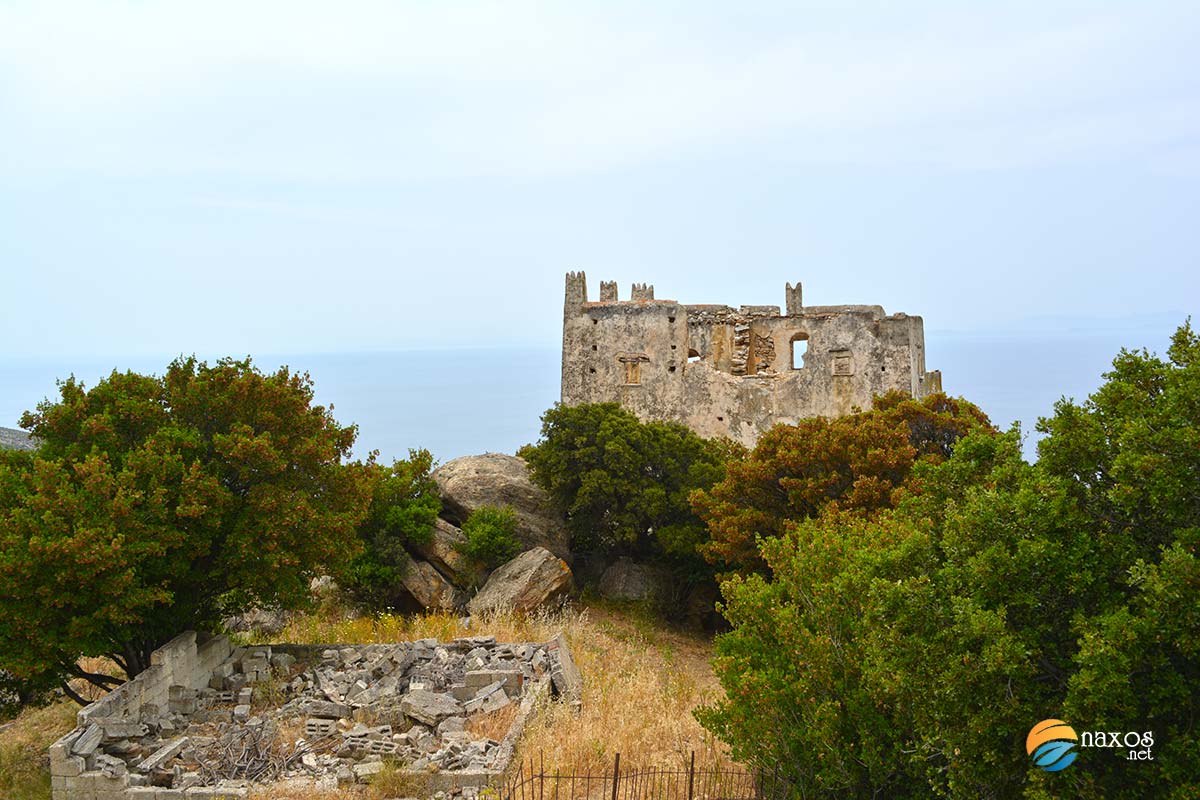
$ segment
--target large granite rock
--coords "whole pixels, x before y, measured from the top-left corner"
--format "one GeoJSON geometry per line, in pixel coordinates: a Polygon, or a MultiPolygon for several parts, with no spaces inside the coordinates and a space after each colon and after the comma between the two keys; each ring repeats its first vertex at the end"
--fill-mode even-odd
{"type": "Polygon", "coordinates": [[[472,587],[478,585],[485,572],[483,565],[463,554],[460,549],[467,539],[460,529],[439,518],[436,523],[429,542],[410,546],[415,553],[434,567],[453,584],[460,587],[472,587]]]}
{"type": "Polygon", "coordinates": [[[634,562],[627,558],[621,557],[605,570],[598,583],[598,592],[607,599],[628,601],[661,600],[667,596],[670,578],[667,572],[659,568],[634,562]]]}
{"type": "Polygon", "coordinates": [[[473,614],[496,610],[510,610],[520,612],[529,612],[541,606],[561,603],[574,587],[573,575],[568,565],[545,548],[537,547],[523,553],[494,571],[478,594],[468,602],[468,611],[473,614]]]}
{"type": "Polygon", "coordinates": [[[448,521],[461,526],[474,510],[483,505],[512,507],[518,519],[517,535],[526,548],[542,546],[560,558],[570,558],[569,536],[563,519],[553,508],[546,493],[533,483],[524,460],[507,454],[490,453],[451,460],[432,473],[443,499],[443,515],[448,521]]]}
{"type": "Polygon", "coordinates": [[[414,559],[401,577],[401,585],[416,605],[424,609],[454,609],[462,607],[467,596],[460,590],[449,582],[430,563],[414,559]]]}

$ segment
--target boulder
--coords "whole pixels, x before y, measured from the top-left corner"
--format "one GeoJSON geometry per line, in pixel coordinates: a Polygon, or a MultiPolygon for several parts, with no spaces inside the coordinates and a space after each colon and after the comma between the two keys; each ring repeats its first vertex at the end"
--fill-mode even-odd
{"type": "Polygon", "coordinates": [[[417,605],[425,609],[454,609],[462,606],[466,598],[462,591],[451,584],[439,573],[437,569],[427,562],[414,559],[401,577],[401,585],[417,605]]]}
{"type": "Polygon", "coordinates": [[[468,610],[473,614],[500,609],[528,612],[542,606],[561,602],[574,587],[573,575],[568,565],[545,548],[537,547],[523,553],[494,571],[478,594],[468,604],[468,610]]]}
{"type": "Polygon", "coordinates": [[[598,590],[601,596],[613,600],[636,601],[661,599],[666,596],[670,578],[664,570],[656,567],[636,563],[627,558],[621,557],[605,570],[598,583],[598,590]]]}
{"type": "Polygon", "coordinates": [[[256,607],[248,610],[242,614],[229,617],[224,620],[223,624],[226,630],[233,633],[250,633],[265,637],[273,637],[282,632],[295,616],[295,612],[279,609],[256,607]]]}
{"type": "Polygon", "coordinates": [[[517,536],[526,548],[541,546],[560,558],[570,558],[569,537],[563,518],[554,510],[546,493],[532,481],[525,460],[498,452],[453,459],[431,473],[443,498],[443,515],[447,520],[460,526],[476,508],[484,505],[512,507],[518,521],[517,536]]]}
{"type": "Polygon", "coordinates": [[[476,586],[481,579],[484,571],[482,565],[464,555],[459,549],[467,539],[460,529],[443,520],[438,519],[428,543],[410,546],[414,552],[434,567],[453,584],[460,587],[476,586]]]}

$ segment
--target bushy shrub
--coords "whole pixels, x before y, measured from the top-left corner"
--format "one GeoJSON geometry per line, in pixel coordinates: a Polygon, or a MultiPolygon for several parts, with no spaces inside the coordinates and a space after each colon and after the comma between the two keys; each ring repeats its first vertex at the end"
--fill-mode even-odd
{"type": "Polygon", "coordinates": [[[723,477],[726,463],[746,450],[730,440],[705,440],[680,423],[643,422],[616,402],[573,406],[557,405],[543,415],[541,439],[518,453],[529,463],[534,480],[545,489],[566,517],[572,536],[572,550],[584,553],[602,551],[607,557],[626,555],[645,560],[661,559],[689,572],[711,574],[698,551],[707,539],[706,528],[689,503],[690,493],[711,486],[723,477]]]}
{"type": "Polygon", "coordinates": [[[436,484],[431,477],[433,458],[427,449],[411,449],[407,460],[395,460],[391,467],[382,469],[380,479],[376,484],[366,518],[356,529],[361,546],[360,552],[341,577],[340,583],[353,598],[367,608],[380,610],[394,605],[404,573],[411,563],[409,548],[430,542],[435,522],[441,509],[441,501],[436,484]]]}
{"type": "Polygon", "coordinates": [[[1121,352],[1101,388],[1082,404],[1063,401],[1039,427],[1047,434],[1034,465],[1022,460],[1018,429],[999,436],[977,432],[960,439],[946,461],[918,463],[899,502],[869,515],[828,504],[810,518],[787,524],[782,535],[758,540],[766,570],[730,579],[722,587],[732,631],[718,640],[715,664],[726,698],[698,713],[704,724],[731,745],[735,756],[785,773],[797,796],[924,798],[1200,797],[1195,755],[1200,746],[1195,721],[1200,712],[1200,561],[1200,402],[1200,339],[1185,325],[1175,336],[1166,362],[1146,353],[1121,352]],[[1053,773],[1035,768],[1025,750],[1026,736],[1036,722],[1061,718],[1078,730],[1154,732],[1153,762],[1128,761],[1123,750],[1083,748],[1070,768],[1053,773]]]}
{"type": "Polygon", "coordinates": [[[150,666],[150,653],[185,629],[214,629],[223,618],[256,606],[293,607],[307,603],[311,578],[338,568],[357,552],[354,530],[366,512],[378,471],[373,463],[347,462],[357,431],[337,424],[328,409],[314,404],[311,379],[283,368],[265,375],[246,360],[224,359],[212,365],[181,357],[161,377],[114,372],[89,390],[72,378],[60,383],[58,401],[45,401],[20,421],[41,441],[36,452],[0,457],[0,665],[32,693],[75,676],[107,688],[121,682],[115,677],[90,673],[78,666],[81,656],[107,656],[131,677],[150,666]]]}
{"type": "Polygon", "coordinates": [[[461,528],[466,539],[461,548],[464,554],[481,562],[489,568],[498,567],[520,554],[522,545],[516,534],[518,522],[515,512],[509,507],[480,506],[473,511],[461,528]]]}

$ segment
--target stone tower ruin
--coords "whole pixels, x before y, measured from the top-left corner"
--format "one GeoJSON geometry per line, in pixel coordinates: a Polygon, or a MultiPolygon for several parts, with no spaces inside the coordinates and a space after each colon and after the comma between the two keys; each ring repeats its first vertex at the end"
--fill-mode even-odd
{"type": "Polygon", "coordinates": [[[567,405],[616,401],[643,420],[678,420],[705,437],[728,436],[749,446],[771,426],[815,416],[839,416],[870,407],[874,396],[896,388],[919,398],[942,389],[940,371],[925,372],[923,318],[900,313],[888,315],[877,305],[803,306],[800,284],[786,286],[785,312],[777,306],[684,305],[672,300],[656,300],[653,285],[634,284],[629,301],[618,300],[616,282],[601,282],[599,302],[589,302],[584,272],[571,272],[566,275],[562,367],[562,402],[567,405]]]}

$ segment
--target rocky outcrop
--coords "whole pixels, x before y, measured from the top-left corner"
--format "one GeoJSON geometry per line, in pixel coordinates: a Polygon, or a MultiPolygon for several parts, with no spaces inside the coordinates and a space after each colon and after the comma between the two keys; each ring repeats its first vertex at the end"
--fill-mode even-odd
{"type": "Polygon", "coordinates": [[[414,559],[401,577],[401,586],[417,605],[424,609],[454,609],[462,607],[466,599],[465,593],[447,581],[436,568],[427,562],[414,559]]]}
{"type": "Polygon", "coordinates": [[[473,614],[496,610],[510,610],[520,612],[529,612],[539,607],[561,603],[574,587],[573,575],[568,565],[545,548],[537,547],[523,553],[494,571],[478,594],[468,604],[468,610],[473,614]]]}
{"type": "Polygon", "coordinates": [[[0,449],[21,450],[32,450],[37,448],[39,440],[23,430],[0,427],[0,449]]]}
{"type": "Polygon", "coordinates": [[[443,517],[450,522],[461,526],[474,510],[481,506],[510,506],[518,518],[517,536],[526,548],[543,547],[560,558],[570,558],[568,533],[563,519],[553,508],[546,493],[532,481],[525,460],[505,454],[490,453],[482,455],[463,457],[447,462],[432,473],[443,499],[443,517]]]}
{"type": "Polygon", "coordinates": [[[627,558],[622,557],[608,567],[600,578],[597,588],[602,597],[614,600],[637,601],[663,599],[666,595],[670,576],[660,568],[636,563],[627,558]]]}
{"type": "Polygon", "coordinates": [[[281,633],[294,618],[296,613],[287,610],[261,607],[255,607],[241,614],[226,618],[223,622],[225,630],[232,633],[247,633],[256,634],[263,637],[273,637],[281,633]]]}
{"type": "Polygon", "coordinates": [[[468,588],[479,585],[484,575],[484,569],[481,564],[463,554],[460,550],[467,539],[460,529],[438,518],[428,543],[409,545],[415,554],[436,568],[449,581],[460,588],[468,588]]]}

